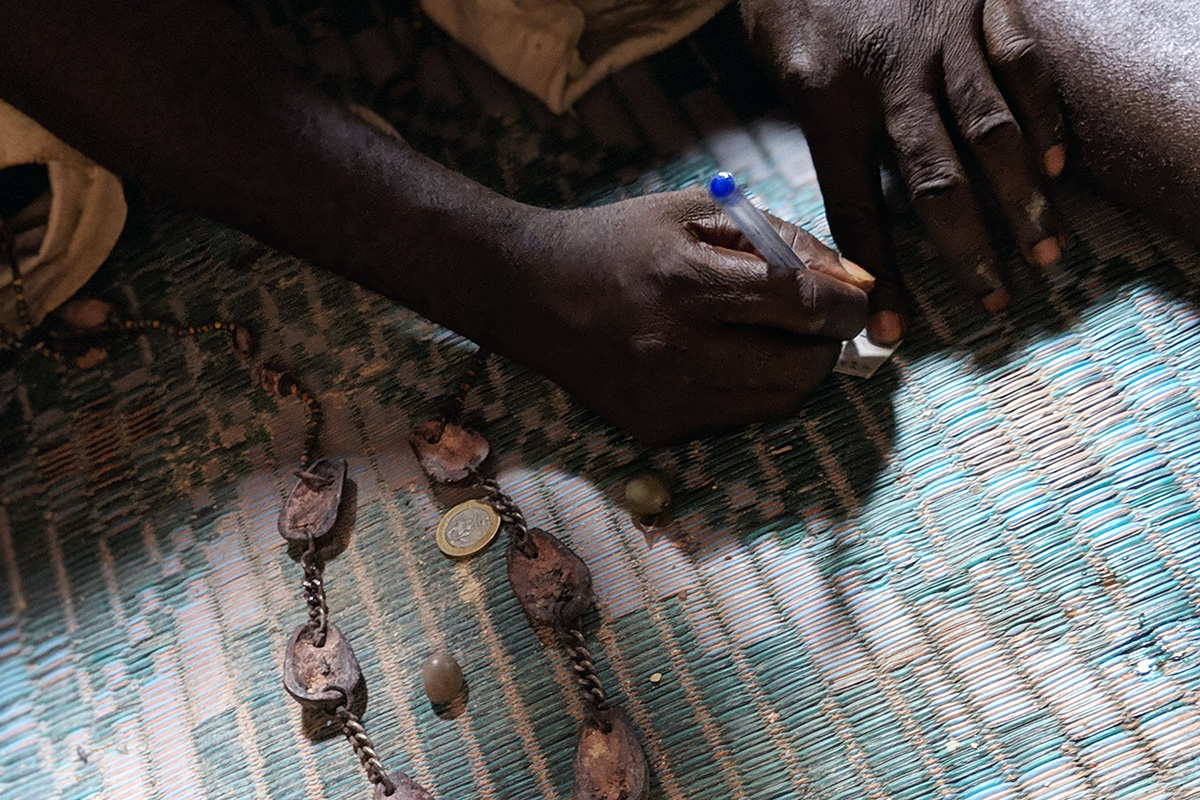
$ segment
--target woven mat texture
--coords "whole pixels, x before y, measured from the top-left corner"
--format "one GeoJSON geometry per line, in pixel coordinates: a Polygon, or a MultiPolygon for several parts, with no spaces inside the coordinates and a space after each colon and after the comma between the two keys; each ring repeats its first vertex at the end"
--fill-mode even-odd
{"type": "MultiPolygon", "coordinates": [[[[1008,321],[994,326],[969,314],[903,209],[895,233],[918,309],[910,336],[891,363],[871,380],[831,378],[794,419],[663,450],[640,449],[538,376],[493,357],[467,401],[469,419],[492,439],[500,477],[533,521],[566,539],[593,568],[599,608],[586,625],[603,681],[639,727],[653,774],[652,798],[1180,798],[1200,796],[1200,561],[1198,553],[1200,413],[1200,260],[1195,252],[1069,184],[1056,194],[1075,236],[1061,268],[1036,271],[1010,260],[1022,286],[1008,321]],[[667,471],[676,483],[676,521],[649,541],[620,507],[624,481],[650,465],[667,471]]],[[[266,397],[220,339],[145,337],[128,339],[92,370],[55,366],[34,357],[8,361],[0,373],[0,790],[2,798],[368,798],[368,787],[345,741],[309,739],[279,681],[284,638],[303,619],[298,570],[276,533],[276,516],[303,441],[303,413],[296,403],[266,397]]],[[[391,303],[232,231],[135,194],[130,224],[110,262],[86,290],[134,314],[188,321],[242,319],[314,389],[326,408],[325,452],[345,455],[358,490],[355,533],[327,571],[332,617],[352,641],[370,686],[366,721],[386,763],[408,771],[441,798],[564,798],[570,794],[574,732],[584,713],[565,658],[531,631],[507,586],[501,546],[458,564],[439,554],[431,537],[442,510],[404,441],[459,379],[474,346],[391,303]],[[439,718],[421,693],[420,664],[433,648],[454,651],[470,681],[466,712],[439,718]]],[[[688,184],[720,166],[735,171],[774,212],[827,235],[807,148],[740,49],[726,44],[733,18],[726,14],[679,46],[617,75],[558,120],[399,5],[314,9],[300,3],[260,7],[259,22],[328,89],[375,106],[423,151],[516,198],[552,205],[582,204],[688,184]]]]}

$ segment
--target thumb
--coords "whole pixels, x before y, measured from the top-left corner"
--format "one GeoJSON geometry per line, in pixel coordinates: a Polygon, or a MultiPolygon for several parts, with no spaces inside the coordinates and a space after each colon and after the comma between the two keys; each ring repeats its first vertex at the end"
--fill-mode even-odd
{"type": "Polygon", "coordinates": [[[782,281],[772,294],[778,296],[777,302],[783,312],[777,322],[778,326],[797,333],[823,336],[842,340],[851,339],[866,327],[868,316],[868,298],[865,292],[847,282],[810,268],[782,281]]]}
{"type": "Polygon", "coordinates": [[[868,311],[868,297],[864,291],[848,282],[813,269],[807,269],[781,274],[769,270],[762,259],[749,253],[722,248],[700,247],[694,262],[702,266],[704,274],[720,290],[712,293],[714,315],[722,321],[735,324],[770,327],[796,334],[819,336],[842,340],[855,336],[865,327],[868,311]]]}
{"type": "Polygon", "coordinates": [[[875,285],[875,277],[854,262],[841,256],[836,252],[823,244],[803,228],[768,214],[767,216],[782,238],[812,270],[848,284],[868,293],[875,285]]]}

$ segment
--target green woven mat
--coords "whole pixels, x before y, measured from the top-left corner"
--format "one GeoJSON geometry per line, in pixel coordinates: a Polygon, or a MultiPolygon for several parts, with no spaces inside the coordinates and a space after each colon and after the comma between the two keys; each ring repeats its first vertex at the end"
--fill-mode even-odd
{"type": "MultiPolygon", "coordinates": [[[[600,609],[587,623],[602,678],[639,727],[653,772],[653,798],[1175,798],[1200,796],[1200,659],[1197,450],[1200,446],[1200,258],[1129,217],[1068,186],[1058,199],[1078,234],[1060,271],[1011,266],[1024,283],[1009,321],[992,329],[965,313],[907,216],[896,227],[919,313],[896,359],[872,380],[830,379],[795,419],[665,450],[640,450],[541,378],[493,358],[467,402],[469,418],[493,440],[500,476],[532,520],[560,534],[592,565],[600,609]],[[668,471],[677,483],[677,522],[650,542],[619,507],[623,481],[650,464],[668,471]]],[[[0,370],[0,791],[3,798],[367,798],[367,786],[345,741],[310,741],[279,679],[284,637],[303,618],[298,568],[286,555],[274,521],[304,434],[300,408],[264,397],[219,339],[165,340],[134,338],[87,372],[26,358],[0,370]]],[[[90,290],[131,312],[183,320],[243,319],[314,388],[327,410],[326,452],[346,455],[358,494],[352,542],[327,570],[333,617],[353,642],[371,689],[366,719],[387,764],[407,770],[442,798],[560,798],[569,796],[574,730],[583,713],[564,658],[532,634],[507,587],[498,546],[462,564],[441,557],[431,538],[440,510],[405,443],[405,434],[458,379],[473,346],[387,302],[221,227],[136,197],[128,231],[90,290]],[[437,646],[457,653],[471,686],[465,714],[440,719],[421,693],[419,664],[437,646]]],[[[423,150],[524,200],[570,204],[683,185],[721,165],[740,174],[775,212],[825,232],[806,149],[737,53],[708,46],[728,17],[667,53],[621,73],[582,102],[578,115],[556,120],[427,27],[412,31],[405,8],[338,13],[295,6],[264,7],[260,20],[329,87],[375,103],[423,150]],[[415,86],[394,77],[414,66],[415,86]]]]}

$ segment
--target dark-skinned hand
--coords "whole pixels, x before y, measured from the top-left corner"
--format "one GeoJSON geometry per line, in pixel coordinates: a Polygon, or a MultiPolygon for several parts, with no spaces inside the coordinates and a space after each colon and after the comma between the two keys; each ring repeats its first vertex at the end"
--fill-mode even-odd
{"type": "Polygon", "coordinates": [[[842,339],[857,334],[865,323],[872,278],[792,226],[775,223],[813,269],[789,277],[769,277],[764,263],[700,189],[655,195],[592,209],[553,211],[528,206],[497,194],[440,165],[320,94],[274,58],[227,3],[194,0],[162,0],[148,16],[136,5],[90,0],[66,0],[41,9],[8,3],[0,35],[6,68],[0,71],[0,94],[121,174],[162,190],[190,207],[358,281],[489,348],[548,374],[590,407],[644,439],[657,440],[789,413],[834,364],[842,339]]]}
{"type": "Polygon", "coordinates": [[[970,303],[994,314],[1011,300],[963,162],[974,162],[1001,208],[1026,259],[1046,265],[1060,256],[1057,233],[1041,182],[1062,172],[1065,157],[1061,111],[1040,52],[1016,0],[742,0],[743,13],[752,41],[793,100],[810,145],[833,235],[843,253],[879,279],[871,300],[870,334],[878,341],[891,343],[903,335],[906,317],[886,225],[879,173],[879,146],[891,148],[915,210],[970,303]]]}
{"type": "Polygon", "coordinates": [[[871,277],[799,228],[773,218],[774,225],[812,269],[790,276],[768,276],[767,265],[701,189],[648,195],[597,208],[535,212],[528,221],[518,268],[510,268],[508,287],[496,307],[502,316],[482,337],[487,345],[543,372],[601,415],[645,441],[660,442],[702,430],[783,416],[794,411],[806,393],[830,372],[844,339],[855,336],[866,323],[871,277]]]}

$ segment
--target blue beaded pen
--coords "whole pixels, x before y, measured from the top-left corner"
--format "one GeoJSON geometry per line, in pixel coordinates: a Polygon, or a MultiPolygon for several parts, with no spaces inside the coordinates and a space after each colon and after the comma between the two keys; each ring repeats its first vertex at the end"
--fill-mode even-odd
{"type": "Polygon", "coordinates": [[[721,171],[714,175],[709,184],[710,195],[737,226],[768,264],[778,270],[804,270],[809,268],[781,237],[764,213],[747,198],[730,172],[721,171]]]}
{"type": "MultiPolygon", "coordinates": [[[[750,202],[729,172],[722,171],[713,176],[709,184],[709,194],[742,232],[768,264],[768,271],[791,273],[809,268],[781,237],[764,213],[750,202]]],[[[865,330],[853,339],[845,341],[834,371],[863,378],[870,377],[888,359],[899,343],[884,347],[871,342],[865,330]]]]}

